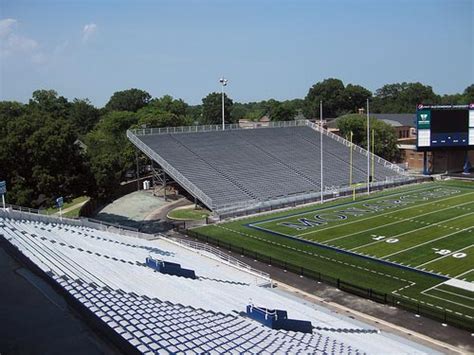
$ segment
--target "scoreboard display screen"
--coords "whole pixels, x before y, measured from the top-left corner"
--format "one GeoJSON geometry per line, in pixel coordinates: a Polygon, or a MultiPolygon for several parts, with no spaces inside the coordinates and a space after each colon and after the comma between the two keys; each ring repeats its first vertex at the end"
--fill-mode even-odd
{"type": "Polygon", "coordinates": [[[474,104],[464,105],[423,105],[421,104],[417,106],[417,148],[422,151],[433,150],[440,148],[453,148],[474,149],[474,104]]]}

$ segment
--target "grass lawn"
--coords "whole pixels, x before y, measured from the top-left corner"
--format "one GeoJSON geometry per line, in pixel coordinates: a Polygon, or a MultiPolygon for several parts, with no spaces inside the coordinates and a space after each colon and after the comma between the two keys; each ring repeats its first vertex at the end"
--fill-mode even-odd
{"type": "Polygon", "coordinates": [[[81,207],[79,207],[77,208],[65,213],[63,213],[63,217],[72,218],[78,218],[81,207]]]}
{"type": "MultiPolygon", "coordinates": [[[[76,204],[78,204],[87,200],[90,197],[85,196],[82,196],[75,198],[72,200],[64,203],[63,207],[62,205],[62,210],[63,210],[72,206],[76,204]]],[[[44,209],[43,211],[44,213],[49,214],[53,214],[59,212],[59,209],[56,207],[51,207],[47,209],[44,209]]],[[[70,217],[65,214],[63,215],[68,217],[70,217]]]]}
{"type": "MultiPolygon", "coordinates": [[[[65,203],[62,207],[63,211],[68,208],[75,205],[83,202],[87,200],[89,197],[85,196],[81,196],[65,203]]],[[[77,208],[63,214],[64,217],[73,218],[77,218],[79,215],[80,207],[77,208]]],[[[52,214],[59,213],[59,209],[55,207],[50,207],[50,208],[42,210],[42,213],[47,214],[52,214]]]]}
{"type": "Polygon", "coordinates": [[[172,219],[181,220],[201,220],[207,217],[210,213],[209,211],[200,208],[196,209],[192,208],[178,208],[173,210],[168,213],[168,218],[172,219]]]}

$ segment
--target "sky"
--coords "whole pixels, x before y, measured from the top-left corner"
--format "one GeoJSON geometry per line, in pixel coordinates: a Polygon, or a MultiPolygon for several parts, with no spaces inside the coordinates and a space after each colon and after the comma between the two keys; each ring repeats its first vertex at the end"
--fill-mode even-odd
{"type": "Polygon", "coordinates": [[[229,81],[226,91],[234,101],[247,102],[273,98],[279,100],[304,98],[312,85],[326,78],[335,77],[347,83],[359,84],[373,91],[389,83],[418,81],[431,86],[437,94],[459,93],[474,82],[474,0],[239,0],[169,0],[132,0],[0,0],[0,99],[27,102],[35,89],[53,89],[69,99],[86,98],[99,107],[104,105],[114,92],[131,88],[144,89],[155,98],[167,94],[197,105],[208,93],[221,90],[219,79],[223,74],[229,81]]]}

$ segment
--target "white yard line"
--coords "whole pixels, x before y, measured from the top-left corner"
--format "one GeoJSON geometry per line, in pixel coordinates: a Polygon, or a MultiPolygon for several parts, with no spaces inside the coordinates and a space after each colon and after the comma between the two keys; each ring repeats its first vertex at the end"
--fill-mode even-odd
{"type": "Polygon", "coordinates": [[[419,244],[416,245],[409,248],[407,248],[397,252],[383,256],[379,257],[381,258],[385,258],[404,252],[430,243],[436,241],[446,238],[455,234],[457,234],[468,230],[474,228],[474,226],[471,226],[460,230],[441,237],[433,239],[423,243],[419,244]]]}
{"type": "Polygon", "coordinates": [[[452,277],[458,279],[460,278],[458,277],[465,276],[463,275],[468,274],[474,271],[474,269],[471,269],[469,270],[457,275],[457,276],[452,277]]]}
{"type": "Polygon", "coordinates": [[[463,251],[470,248],[474,247],[473,245],[469,245],[469,246],[462,248],[458,250],[456,250],[446,255],[441,256],[437,258],[431,260],[427,262],[421,264],[415,267],[418,267],[416,268],[423,266],[450,256],[455,253],[463,251]]]}
{"type": "MultiPolygon", "coordinates": [[[[414,229],[412,229],[406,232],[391,236],[389,237],[391,238],[395,238],[415,232],[421,230],[445,223],[459,218],[474,214],[474,212],[471,212],[464,214],[434,223],[426,225],[426,226],[414,229]]],[[[379,243],[385,242],[385,240],[379,240],[362,245],[361,245],[349,250],[353,251],[364,247],[373,245],[379,243]]],[[[470,227],[466,229],[473,228],[471,227],[470,227]]]]}
{"type": "MultiPolygon", "coordinates": [[[[459,297],[464,298],[470,301],[474,300],[472,299],[474,298],[462,295],[456,293],[441,289],[436,288],[435,291],[446,293],[459,297]]],[[[438,286],[440,286],[439,284],[438,286]]]]}
{"type": "MultiPolygon", "coordinates": [[[[376,214],[366,218],[360,219],[350,222],[342,224],[338,224],[324,228],[303,233],[295,235],[297,237],[318,232],[349,225],[355,223],[357,223],[375,218],[393,213],[423,206],[431,204],[435,202],[440,202],[448,200],[452,198],[457,198],[462,195],[458,194],[441,200],[436,200],[428,202],[421,204],[412,205],[408,207],[394,210],[390,211],[380,214],[376,214]]],[[[474,194],[474,191],[469,193],[463,196],[470,194],[474,194]]],[[[291,216],[291,218],[293,217],[295,216],[291,216]]]]}
{"type": "Polygon", "coordinates": [[[467,306],[467,305],[452,301],[448,299],[445,299],[441,297],[436,296],[426,293],[424,292],[426,291],[422,291],[421,294],[434,298],[442,300],[446,302],[452,303],[457,305],[471,310],[474,309],[473,307],[467,306]]]}
{"type": "MultiPolygon", "coordinates": [[[[362,233],[363,233],[377,229],[384,228],[387,226],[393,225],[394,224],[401,223],[424,216],[434,213],[438,213],[438,212],[466,205],[467,204],[473,204],[474,202],[470,201],[465,203],[448,207],[438,210],[407,218],[398,220],[390,223],[360,231],[330,239],[329,240],[325,240],[324,243],[330,242],[336,240],[341,239],[362,233]]],[[[442,202],[440,201],[434,201],[431,203],[436,202],[442,202]]],[[[401,210],[395,210],[397,211],[393,211],[393,212],[397,212],[401,210]]],[[[418,207],[419,205],[417,206],[411,206],[414,207],[418,207]]]]}

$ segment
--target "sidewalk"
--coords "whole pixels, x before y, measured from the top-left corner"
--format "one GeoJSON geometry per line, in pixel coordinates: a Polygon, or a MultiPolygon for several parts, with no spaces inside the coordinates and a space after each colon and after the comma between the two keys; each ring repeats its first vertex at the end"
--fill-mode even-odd
{"type": "MultiPolygon", "coordinates": [[[[81,207],[86,203],[89,201],[89,197],[88,199],[84,201],[73,205],[67,208],[62,210],[62,214],[64,215],[64,214],[81,207]]],[[[53,214],[54,215],[58,216],[60,215],[59,211],[53,214]]]]}

